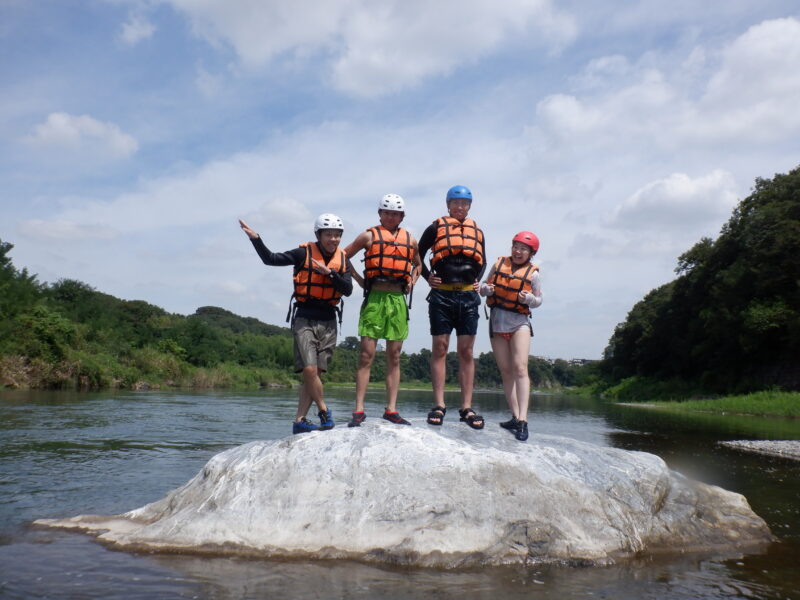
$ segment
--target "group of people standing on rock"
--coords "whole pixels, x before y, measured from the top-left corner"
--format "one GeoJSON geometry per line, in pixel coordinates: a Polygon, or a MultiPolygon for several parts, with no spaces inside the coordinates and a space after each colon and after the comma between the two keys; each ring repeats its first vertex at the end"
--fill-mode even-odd
{"type": "Polygon", "coordinates": [[[333,415],[324,402],[321,375],[326,371],[336,345],[338,319],[341,325],[341,298],[352,294],[354,279],[366,292],[359,319],[360,352],[356,376],[356,405],[348,426],[359,427],[366,419],[364,401],[378,340],[386,340],[386,407],[382,418],[395,424],[410,425],[397,411],[402,343],[408,337],[409,309],[406,298],[421,275],[430,285],[428,300],[431,337],[431,373],[434,401],[426,422],[441,427],[447,413],[444,394],[446,363],[451,334],[455,329],[461,394],[460,419],[473,429],[483,429],[486,420],[472,408],[474,369],[473,351],[482,295],[490,308],[489,331],[492,349],[502,376],[504,391],[512,417],[499,425],[524,442],[528,437],[527,419],[530,384],[527,368],[532,332],[529,312],[543,302],[538,267],[531,261],[540,246],[536,235],[526,230],[513,236],[510,255],[499,258],[490,268],[484,282],[480,282],[487,268],[484,233],[468,215],[472,202],[472,192],[460,184],[449,189],[446,196],[447,213],[427,227],[418,241],[400,225],[405,217],[405,200],[397,194],[385,194],[378,203],[379,224],[362,232],[344,249],[339,248],[344,228],[341,218],[329,213],[321,214],[314,222],[315,239],[286,252],[270,252],[259,235],[242,220],[238,221],[266,266],[293,266],[294,291],[287,321],[291,321],[296,371],[302,374],[293,434],[334,428],[333,415]],[[351,258],[364,251],[364,274],[352,267],[351,258]],[[320,425],[310,422],[306,416],[312,404],[317,406],[320,425]],[[423,261],[430,251],[430,268],[423,261]]]}

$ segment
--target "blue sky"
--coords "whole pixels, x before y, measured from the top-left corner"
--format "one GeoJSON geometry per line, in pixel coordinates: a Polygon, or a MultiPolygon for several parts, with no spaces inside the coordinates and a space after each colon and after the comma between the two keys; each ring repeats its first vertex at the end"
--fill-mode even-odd
{"type": "MultiPolygon", "coordinates": [[[[13,243],[12,259],[47,282],[73,277],[120,298],[145,300],[182,315],[208,304],[281,325],[291,291],[289,269],[263,267],[236,221],[244,217],[273,250],[285,250],[313,237],[312,222],[320,212],[335,212],[345,221],[345,244],[377,221],[377,202],[384,193],[400,193],[407,201],[406,227],[417,236],[445,210],[444,193],[453,184],[469,185],[475,196],[471,215],[485,231],[490,258],[507,253],[513,234],[530,229],[539,235],[544,304],[534,312],[534,355],[599,358],[616,324],[647,291],[672,279],[677,257],[705,235],[715,237],[738,200],[748,194],[755,178],[788,171],[800,164],[800,8],[792,1],[710,2],[495,0],[362,0],[278,2],[249,0],[4,0],[0,5],[0,239],[13,243]]],[[[407,351],[417,351],[429,344],[424,282],[416,289],[407,351]]],[[[343,335],[356,335],[359,295],[346,302],[343,335]]],[[[490,350],[484,322],[476,343],[477,352],[490,350]]]]}

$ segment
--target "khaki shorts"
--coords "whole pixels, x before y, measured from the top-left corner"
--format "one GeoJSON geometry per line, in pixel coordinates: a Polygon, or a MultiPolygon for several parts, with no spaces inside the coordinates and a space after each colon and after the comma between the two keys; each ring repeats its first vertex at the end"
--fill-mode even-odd
{"type": "Polygon", "coordinates": [[[296,372],[300,372],[307,366],[315,366],[326,372],[336,344],[337,334],[336,319],[325,321],[311,320],[297,316],[292,324],[292,329],[294,341],[294,348],[295,368],[296,372]]]}

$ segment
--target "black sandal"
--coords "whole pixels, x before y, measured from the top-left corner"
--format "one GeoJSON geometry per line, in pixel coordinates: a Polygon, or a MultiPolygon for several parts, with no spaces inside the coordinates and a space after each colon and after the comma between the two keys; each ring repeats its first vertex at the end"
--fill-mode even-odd
{"type": "Polygon", "coordinates": [[[471,428],[478,430],[483,429],[485,425],[485,421],[481,415],[476,414],[472,408],[459,409],[460,421],[466,422],[471,428]]]}
{"type": "Polygon", "coordinates": [[[427,416],[427,423],[436,426],[441,426],[443,423],[447,408],[443,407],[435,406],[430,411],[427,416]],[[439,422],[434,422],[435,419],[439,422]]]}

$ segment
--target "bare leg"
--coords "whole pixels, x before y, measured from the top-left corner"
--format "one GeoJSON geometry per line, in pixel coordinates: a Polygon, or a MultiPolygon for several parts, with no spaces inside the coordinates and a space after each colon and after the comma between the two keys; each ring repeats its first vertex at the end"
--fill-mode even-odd
{"type": "MultiPolygon", "coordinates": [[[[320,377],[321,372],[317,366],[306,366],[303,370],[303,383],[302,388],[308,397],[306,411],[310,406],[313,401],[321,411],[326,411],[327,408],[323,399],[323,386],[320,377]]],[[[303,403],[301,399],[301,404],[303,403]]]]}
{"type": "Polygon", "coordinates": [[[519,418],[519,409],[515,392],[515,379],[512,368],[512,351],[510,346],[510,342],[498,335],[494,335],[490,340],[493,353],[502,378],[504,393],[509,408],[514,418],[519,418]]]}
{"type": "Polygon", "coordinates": [[[527,327],[523,327],[514,332],[509,344],[515,382],[517,418],[522,421],[527,421],[530,392],[530,380],[528,372],[528,360],[530,352],[530,346],[531,336],[530,331],[527,327]]]}
{"type": "Polygon", "coordinates": [[[432,336],[431,373],[432,386],[435,406],[445,407],[444,393],[446,358],[450,335],[444,334],[442,335],[432,336]]]}
{"type": "Polygon", "coordinates": [[[457,336],[457,349],[459,364],[459,381],[461,389],[461,409],[471,408],[472,403],[472,396],[473,392],[475,367],[473,357],[473,350],[475,339],[474,335],[457,336]]]}
{"type": "Polygon", "coordinates": [[[359,360],[356,376],[356,401],[355,412],[360,412],[364,411],[364,406],[365,394],[368,386],[372,364],[376,350],[377,340],[366,336],[361,338],[359,360]]]}
{"type": "Polygon", "coordinates": [[[403,341],[391,341],[387,340],[386,353],[387,368],[386,379],[386,392],[387,400],[386,409],[390,412],[395,412],[400,378],[400,357],[403,341]]]}
{"type": "Polygon", "coordinates": [[[307,415],[309,409],[312,402],[310,395],[307,392],[305,382],[301,380],[301,384],[299,390],[298,406],[295,419],[295,422],[298,422],[307,415]]]}

